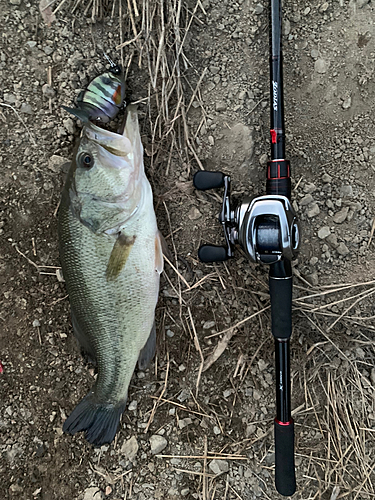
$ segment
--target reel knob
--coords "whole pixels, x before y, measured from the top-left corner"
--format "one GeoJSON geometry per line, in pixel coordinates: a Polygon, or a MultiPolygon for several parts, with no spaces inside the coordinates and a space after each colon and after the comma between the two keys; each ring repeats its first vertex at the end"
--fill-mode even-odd
{"type": "Polygon", "coordinates": [[[222,246],[210,245],[202,245],[198,251],[198,256],[201,261],[206,263],[213,262],[222,262],[228,259],[228,255],[226,247],[222,246]]]}
{"type": "Polygon", "coordinates": [[[195,188],[199,190],[206,190],[211,189],[220,188],[224,186],[224,179],[225,175],[221,172],[215,171],[198,171],[193,178],[193,183],[195,188]]]}

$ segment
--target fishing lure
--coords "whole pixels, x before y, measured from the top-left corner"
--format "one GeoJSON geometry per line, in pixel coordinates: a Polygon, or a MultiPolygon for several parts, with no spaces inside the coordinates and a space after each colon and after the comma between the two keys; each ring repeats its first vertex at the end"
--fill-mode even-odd
{"type": "Polygon", "coordinates": [[[109,70],[94,78],[89,84],[86,89],[80,93],[77,99],[77,107],[73,108],[61,106],[67,111],[75,116],[84,122],[93,121],[98,121],[104,123],[110,122],[116,116],[124,102],[125,92],[125,80],[122,68],[111,61],[107,55],[107,59],[110,61],[111,67],[109,70]]]}

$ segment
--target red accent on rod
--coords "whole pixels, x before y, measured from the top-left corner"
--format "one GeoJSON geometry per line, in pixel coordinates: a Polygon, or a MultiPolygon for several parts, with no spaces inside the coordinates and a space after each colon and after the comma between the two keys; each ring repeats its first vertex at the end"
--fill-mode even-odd
{"type": "Polygon", "coordinates": [[[275,419],[275,422],[280,425],[283,426],[288,426],[292,424],[293,423],[293,419],[289,420],[291,421],[286,422],[282,422],[277,419],[275,419]]]}
{"type": "Polygon", "coordinates": [[[277,142],[277,135],[276,130],[272,129],[270,130],[271,136],[271,140],[272,144],[276,144],[277,142]]]}

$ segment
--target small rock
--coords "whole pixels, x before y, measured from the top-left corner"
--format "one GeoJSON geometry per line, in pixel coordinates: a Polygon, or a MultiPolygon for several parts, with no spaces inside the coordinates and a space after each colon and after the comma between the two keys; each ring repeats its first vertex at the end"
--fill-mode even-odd
{"type": "Polygon", "coordinates": [[[311,8],[310,7],[306,7],[304,10],[303,14],[306,16],[311,12],[311,8]]]}
{"type": "Polygon", "coordinates": [[[190,396],[190,391],[186,390],[188,389],[183,389],[179,395],[177,397],[178,401],[182,403],[186,401],[190,396]]]}
{"type": "Polygon", "coordinates": [[[349,211],[349,207],[347,206],[345,206],[338,212],[333,216],[333,220],[336,224],[340,224],[344,222],[347,216],[349,211]]]}
{"type": "Polygon", "coordinates": [[[8,93],[4,93],[3,98],[5,102],[12,105],[13,104],[15,104],[16,100],[16,96],[13,94],[8,93]]]}
{"type": "Polygon", "coordinates": [[[342,106],[342,108],[345,110],[349,109],[351,107],[352,101],[351,96],[349,96],[343,101],[342,106]]]}
{"type": "Polygon", "coordinates": [[[169,329],[168,329],[166,333],[166,334],[169,338],[173,338],[175,334],[174,332],[169,329]]]}
{"type": "Polygon", "coordinates": [[[195,220],[199,219],[202,215],[198,209],[196,207],[192,206],[188,214],[188,218],[191,220],[195,220]]]}
{"type": "Polygon", "coordinates": [[[326,242],[328,242],[333,248],[337,248],[338,246],[337,236],[335,234],[331,234],[326,238],[326,242]]]}
{"type": "Polygon", "coordinates": [[[139,446],[137,440],[135,436],[132,436],[131,438],[124,442],[122,446],[121,451],[129,461],[133,461],[137,454],[139,449],[139,446]]]}
{"type": "Polygon", "coordinates": [[[353,190],[351,185],[342,185],[340,191],[340,196],[343,197],[352,197],[353,195],[353,190]]]}
{"type": "Polygon", "coordinates": [[[27,114],[28,114],[32,115],[33,113],[32,106],[28,103],[22,103],[21,105],[20,112],[27,114]]]}
{"type": "Polygon", "coordinates": [[[342,242],[337,246],[337,252],[341,255],[345,256],[349,254],[349,250],[346,245],[342,242]]]}
{"type": "Polygon", "coordinates": [[[52,155],[49,159],[48,164],[48,168],[54,172],[57,173],[61,173],[63,165],[64,165],[71,162],[68,159],[61,156],[56,155],[52,155]]]}
{"type": "Polygon", "coordinates": [[[256,389],[254,389],[253,392],[253,398],[257,401],[259,401],[262,397],[261,393],[256,389]]]}
{"type": "Polygon", "coordinates": [[[111,494],[113,490],[112,490],[111,486],[108,485],[105,490],[105,495],[107,496],[111,494]]]}
{"type": "Polygon", "coordinates": [[[311,194],[308,194],[302,198],[299,203],[301,206],[305,206],[308,205],[313,202],[313,198],[311,194]]]}
{"type": "Polygon", "coordinates": [[[43,95],[47,98],[54,98],[56,94],[55,90],[49,85],[47,83],[42,86],[42,91],[43,95]]]}
{"type": "Polygon", "coordinates": [[[266,362],[262,359],[261,358],[258,362],[258,366],[260,371],[262,372],[263,371],[268,367],[268,363],[266,362]]]}
{"type": "Polygon", "coordinates": [[[150,437],[151,451],[151,453],[155,455],[158,454],[167,447],[168,443],[166,439],[162,436],[158,435],[154,435],[150,437]]]}
{"type": "Polygon", "coordinates": [[[45,46],[47,47],[43,47],[45,48],[43,49],[46,55],[51,55],[54,51],[53,47],[49,46],[45,46]]]}
{"type": "Polygon", "coordinates": [[[32,324],[32,325],[34,328],[42,326],[41,325],[41,324],[39,320],[37,319],[35,319],[32,324]]]}
{"type": "Polygon", "coordinates": [[[319,10],[321,11],[319,12],[325,12],[327,11],[329,6],[328,2],[324,2],[321,6],[319,10]]]}
{"type": "Polygon", "coordinates": [[[316,286],[319,284],[319,280],[317,272],[315,272],[308,275],[306,276],[307,280],[311,285],[316,286]]]}
{"type": "Polygon", "coordinates": [[[311,57],[316,60],[317,58],[318,60],[319,55],[319,51],[316,49],[312,49],[310,53],[311,57]]]}
{"type": "Polygon", "coordinates": [[[268,155],[265,153],[261,155],[259,160],[261,165],[266,165],[268,160],[268,155]]]}
{"type": "Polygon", "coordinates": [[[215,106],[216,111],[221,112],[226,110],[226,108],[227,108],[225,103],[223,102],[217,102],[215,106]]]}
{"type": "Polygon", "coordinates": [[[323,227],[319,229],[318,233],[318,237],[321,239],[325,239],[326,238],[331,234],[328,226],[323,226],[323,227]]]}
{"type": "Polygon", "coordinates": [[[68,118],[63,121],[63,124],[66,130],[69,134],[74,134],[74,125],[75,127],[73,120],[70,118],[68,118]]]}
{"type": "Polygon", "coordinates": [[[275,453],[270,453],[266,456],[265,461],[268,465],[273,465],[275,461],[275,453]]]}
{"type": "Polygon", "coordinates": [[[22,487],[19,485],[15,483],[13,483],[9,488],[10,492],[13,493],[20,493],[24,491],[22,487]]]}
{"type": "Polygon", "coordinates": [[[314,183],[307,183],[304,187],[304,192],[307,193],[312,193],[318,189],[314,183]]]}
{"type": "Polygon", "coordinates": [[[189,488],[185,488],[180,491],[182,492],[180,492],[182,497],[184,497],[188,495],[190,491],[189,488]]]}
{"type": "Polygon", "coordinates": [[[203,325],[203,329],[210,329],[214,327],[215,327],[215,321],[206,321],[203,325]]]}
{"type": "Polygon", "coordinates": [[[219,67],[215,66],[210,66],[209,70],[210,70],[211,73],[215,75],[219,73],[220,69],[219,67]]]}
{"type": "Polygon", "coordinates": [[[219,475],[225,473],[229,471],[229,465],[228,461],[215,459],[210,462],[209,467],[212,472],[217,475],[219,475]]]}
{"type": "Polygon", "coordinates": [[[318,263],[319,259],[315,256],[313,256],[310,260],[310,265],[314,266],[318,263]]]}
{"type": "Polygon", "coordinates": [[[283,20],[283,35],[287,37],[290,34],[291,30],[291,24],[289,20],[288,19],[284,19],[286,20],[283,20]]]}
{"type": "Polygon", "coordinates": [[[178,422],[178,426],[181,430],[191,424],[192,424],[192,419],[188,417],[187,418],[181,419],[178,422]]]}
{"type": "Polygon", "coordinates": [[[319,207],[317,203],[314,203],[312,207],[307,213],[308,217],[311,218],[317,216],[320,212],[320,211],[319,207]]]}
{"type": "Polygon", "coordinates": [[[128,407],[128,410],[131,411],[135,411],[137,408],[137,402],[138,401],[134,400],[132,401],[131,401],[128,407]]]}
{"type": "Polygon", "coordinates": [[[100,489],[96,487],[90,487],[84,491],[84,495],[83,500],[101,500],[103,499],[103,495],[100,489]]]}
{"type": "Polygon", "coordinates": [[[209,145],[213,146],[215,142],[213,136],[209,135],[208,138],[209,145]]]}
{"type": "Polygon", "coordinates": [[[326,73],[327,69],[327,62],[323,59],[320,58],[315,61],[315,71],[320,74],[322,74],[326,73]]]}
{"type": "Polygon", "coordinates": [[[10,0],[10,4],[18,6],[21,5],[21,0],[10,0]]]}
{"type": "Polygon", "coordinates": [[[257,15],[258,15],[262,14],[264,10],[264,6],[260,3],[256,5],[254,9],[254,13],[257,15]]]}
{"type": "Polygon", "coordinates": [[[331,183],[332,179],[332,178],[329,174],[325,173],[324,175],[323,173],[322,179],[323,183],[331,183]]]}
{"type": "Polygon", "coordinates": [[[221,433],[221,431],[219,427],[218,426],[214,426],[213,431],[215,435],[220,435],[221,433]]]}

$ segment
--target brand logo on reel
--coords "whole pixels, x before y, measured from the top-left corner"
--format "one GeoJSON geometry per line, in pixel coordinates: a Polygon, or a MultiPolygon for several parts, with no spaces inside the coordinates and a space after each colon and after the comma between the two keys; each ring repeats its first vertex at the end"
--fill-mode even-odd
{"type": "Polygon", "coordinates": [[[278,107],[278,105],[277,107],[278,101],[278,86],[277,82],[273,81],[272,80],[273,94],[273,108],[276,112],[278,107]]]}

